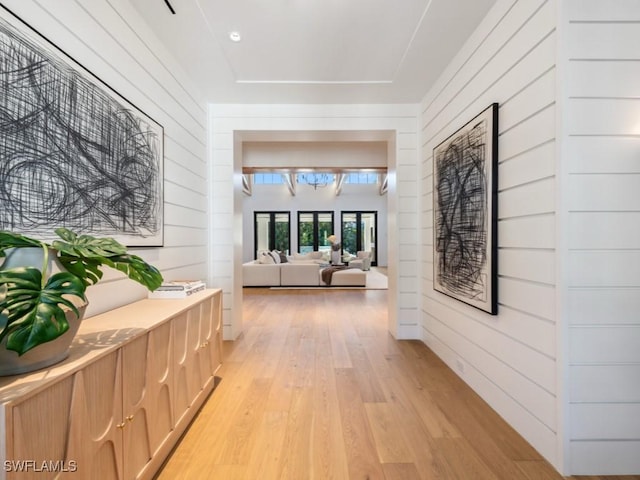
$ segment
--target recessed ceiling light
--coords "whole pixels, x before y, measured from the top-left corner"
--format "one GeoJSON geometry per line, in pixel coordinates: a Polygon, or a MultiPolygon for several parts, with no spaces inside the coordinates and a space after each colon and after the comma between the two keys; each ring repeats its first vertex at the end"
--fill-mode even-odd
{"type": "Polygon", "coordinates": [[[230,33],[229,31],[229,37],[231,41],[236,42],[240,42],[241,40],[241,36],[239,32],[235,31],[231,31],[230,33]]]}

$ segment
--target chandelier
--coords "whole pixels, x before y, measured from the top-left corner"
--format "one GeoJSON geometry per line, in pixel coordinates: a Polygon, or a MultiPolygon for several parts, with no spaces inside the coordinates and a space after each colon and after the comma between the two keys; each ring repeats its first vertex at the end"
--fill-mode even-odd
{"type": "Polygon", "coordinates": [[[326,173],[298,173],[297,176],[297,182],[300,184],[304,184],[312,186],[316,189],[319,188],[323,188],[333,182],[333,175],[326,173]]]}

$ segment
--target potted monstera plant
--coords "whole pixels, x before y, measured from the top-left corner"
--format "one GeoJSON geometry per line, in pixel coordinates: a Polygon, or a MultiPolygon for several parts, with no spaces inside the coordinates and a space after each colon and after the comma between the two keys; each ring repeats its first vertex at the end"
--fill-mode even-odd
{"type": "Polygon", "coordinates": [[[87,304],[85,293],[87,287],[97,283],[103,276],[103,267],[108,267],[124,272],[129,278],[154,291],[162,282],[163,278],[158,270],[138,256],[128,253],[127,248],[112,238],[98,238],[88,235],[79,235],[65,228],[59,228],[54,231],[60,239],[49,243],[14,232],[0,231],[0,375],[10,375],[45,367],[66,358],[70,344],[76,332],[87,304]]]}

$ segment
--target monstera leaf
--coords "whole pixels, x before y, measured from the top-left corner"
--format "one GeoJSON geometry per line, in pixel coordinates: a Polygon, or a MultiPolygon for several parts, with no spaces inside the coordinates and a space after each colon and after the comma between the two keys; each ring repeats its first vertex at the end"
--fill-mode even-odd
{"type": "Polygon", "coordinates": [[[100,267],[108,262],[105,260],[109,257],[126,254],[126,247],[115,240],[111,238],[101,238],[99,239],[89,235],[78,235],[67,229],[63,228],[59,228],[54,231],[65,241],[57,240],[53,242],[52,246],[61,253],[59,260],[67,270],[83,280],[86,286],[92,285],[96,283],[102,278],[103,274],[100,267]]]}
{"type": "Polygon", "coordinates": [[[42,247],[42,242],[26,237],[22,235],[11,232],[5,231],[0,231],[0,257],[4,257],[5,255],[4,251],[9,248],[28,247],[42,247]]]}
{"type": "Polygon", "coordinates": [[[127,248],[112,238],[96,238],[89,235],[78,235],[64,228],[59,228],[54,231],[65,241],[53,241],[53,247],[61,253],[59,260],[68,271],[83,279],[86,286],[97,283],[101,279],[103,274],[100,268],[103,264],[125,273],[131,279],[145,286],[150,290],[154,290],[161,285],[163,279],[159,271],[154,267],[148,264],[141,258],[135,255],[127,254],[127,248]]]}
{"type": "Polygon", "coordinates": [[[112,238],[98,238],[88,235],[79,235],[65,228],[57,228],[54,232],[65,241],[55,240],[52,245],[55,249],[67,255],[88,258],[94,258],[107,257],[126,254],[127,248],[112,238]]]}
{"type": "Polygon", "coordinates": [[[105,259],[105,264],[126,274],[131,279],[145,286],[152,291],[156,289],[162,284],[163,278],[159,270],[145,262],[143,259],[135,255],[127,254],[105,259]]]}
{"type": "Polygon", "coordinates": [[[64,295],[74,295],[84,300],[85,285],[82,280],[67,271],[53,274],[42,286],[42,273],[38,269],[31,267],[20,267],[7,270],[0,270],[0,285],[6,286],[0,294],[0,314],[6,324],[0,334],[0,341],[6,337],[7,349],[16,351],[20,356],[36,346],[55,339],[68,330],[69,326],[63,305],[79,316],[78,308],[64,295]]]}
{"type": "Polygon", "coordinates": [[[62,254],[57,258],[66,270],[82,280],[85,286],[95,285],[102,278],[103,274],[100,268],[104,263],[104,259],[100,258],[83,258],[62,254]]]}

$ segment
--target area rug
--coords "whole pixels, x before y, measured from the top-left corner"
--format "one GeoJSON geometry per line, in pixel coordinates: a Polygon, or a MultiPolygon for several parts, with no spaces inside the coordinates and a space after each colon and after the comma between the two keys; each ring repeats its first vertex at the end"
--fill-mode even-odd
{"type": "Polygon", "coordinates": [[[324,289],[332,290],[343,289],[356,289],[379,290],[388,289],[388,281],[387,276],[376,270],[374,266],[372,269],[366,272],[366,287],[350,286],[321,286],[313,287],[315,286],[304,287],[306,286],[297,287],[293,286],[289,287],[286,286],[282,287],[270,287],[270,289],[279,290],[307,289],[311,290],[324,289]]]}

